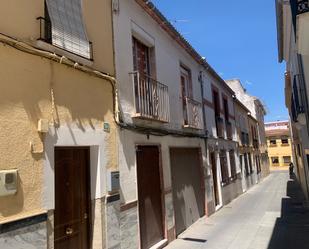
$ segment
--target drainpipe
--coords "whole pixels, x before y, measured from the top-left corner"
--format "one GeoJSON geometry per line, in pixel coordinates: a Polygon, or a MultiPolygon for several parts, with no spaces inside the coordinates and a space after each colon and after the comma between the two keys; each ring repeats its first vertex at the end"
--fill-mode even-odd
{"type": "MultiPolygon", "coordinates": [[[[203,77],[203,73],[201,70],[199,73],[198,81],[199,79],[201,89],[202,105],[202,110],[203,120],[205,136],[204,141],[205,151],[206,159],[208,156],[207,149],[208,151],[207,137],[208,133],[206,123],[206,114],[204,106],[204,86],[203,77]]],[[[207,198],[208,200],[207,191],[207,186],[205,186],[205,201],[206,199],[205,207],[206,215],[209,215],[208,211],[207,198]]],[[[207,169],[206,173],[210,172],[210,170],[208,171],[207,169]]],[[[208,175],[206,175],[206,178],[208,178],[208,175]]],[[[209,165],[207,167],[211,168],[209,166],[209,165]]]]}
{"type": "Polygon", "coordinates": [[[204,86],[203,77],[203,73],[204,72],[200,71],[199,76],[199,80],[201,89],[202,103],[202,108],[203,120],[204,126],[205,138],[204,140],[206,152],[206,158],[207,156],[207,137],[208,133],[206,123],[206,115],[204,105],[204,86]]]}

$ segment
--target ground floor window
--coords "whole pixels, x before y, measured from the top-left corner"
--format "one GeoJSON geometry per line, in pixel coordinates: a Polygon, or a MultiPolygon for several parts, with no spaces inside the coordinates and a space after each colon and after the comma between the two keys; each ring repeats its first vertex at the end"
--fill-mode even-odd
{"type": "Polygon", "coordinates": [[[277,157],[271,157],[271,160],[272,164],[279,164],[279,158],[277,157]]]}
{"type": "Polygon", "coordinates": [[[228,183],[229,180],[228,171],[227,157],[226,152],[225,150],[221,150],[220,153],[220,158],[221,174],[221,179],[223,184],[228,183]]]}
{"type": "Polygon", "coordinates": [[[249,152],[248,157],[249,161],[250,173],[251,175],[253,172],[253,168],[251,155],[249,152]]]}
{"type": "Polygon", "coordinates": [[[291,157],[289,156],[283,156],[283,161],[285,164],[289,164],[291,161],[291,157]]]}

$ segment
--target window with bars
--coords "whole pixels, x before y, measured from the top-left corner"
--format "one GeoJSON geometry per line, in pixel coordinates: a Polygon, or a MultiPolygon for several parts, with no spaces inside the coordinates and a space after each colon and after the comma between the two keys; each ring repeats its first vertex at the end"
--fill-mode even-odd
{"type": "Polygon", "coordinates": [[[250,174],[254,173],[253,172],[253,168],[251,155],[252,154],[248,153],[249,165],[250,170],[250,174]]]}
{"type": "Polygon", "coordinates": [[[248,155],[246,152],[244,155],[245,171],[246,176],[248,176],[250,174],[249,169],[248,159],[248,155]]]}
{"type": "Polygon", "coordinates": [[[236,163],[235,160],[235,152],[234,150],[230,150],[229,153],[230,162],[231,172],[231,177],[232,179],[236,179],[237,177],[236,163]]]}
{"type": "Polygon", "coordinates": [[[220,158],[221,174],[221,179],[223,184],[227,184],[229,181],[228,166],[227,161],[227,157],[226,152],[225,150],[221,150],[219,156],[220,154],[220,158]]]}
{"type": "Polygon", "coordinates": [[[85,28],[83,20],[82,11],[82,0],[72,0],[68,1],[58,0],[45,0],[45,17],[36,18],[40,21],[41,29],[40,39],[52,44],[54,46],[88,59],[93,59],[92,52],[92,43],[88,39],[85,28]]]}

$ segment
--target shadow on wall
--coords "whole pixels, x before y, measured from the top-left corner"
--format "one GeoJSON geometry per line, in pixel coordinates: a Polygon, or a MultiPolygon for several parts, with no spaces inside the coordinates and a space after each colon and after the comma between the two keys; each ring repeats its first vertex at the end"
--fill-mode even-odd
{"type": "Polygon", "coordinates": [[[282,198],[281,209],[281,217],[277,218],[271,239],[267,249],[308,249],[309,243],[309,209],[304,206],[304,202],[305,198],[299,184],[296,179],[295,175],[292,175],[290,180],[287,183],[287,197],[282,198]]]}
{"type": "Polygon", "coordinates": [[[2,216],[7,217],[13,215],[22,211],[24,202],[23,187],[22,189],[23,184],[19,174],[17,174],[18,178],[18,184],[17,188],[18,190],[16,194],[17,195],[13,195],[5,197],[1,197],[0,206],[0,211],[2,216]],[[6,207],[8,202],[10,204],[10,208],[3,208],[6,207]]]}
{"type": "MultiPolygon", "coordinates": [[[[38,151],[42,150],[45,137],[39,135],[37,130],[38,120],[42,118],[52,121],[51,86],[54,90],[55,105],[53,117],[55,126],[61,125],[66,126],[71,130],[78,129],[83,132],[90,130],[103,130],[102,122],[110,122],[111,126],[110,139],[114,139],[113,111],[113,94],[111,85],[106,81],[46,59],[23,53],[7,47],[0,47],[2,58],[0,65],[3,84],[0,84],[0,131],[0,169],[18,168],[21,184],[18,188],[17,195],[0,199],[0,216],[6,217],[26,211],[41,209],[41,199],[43,180],[43,166],[44,153],[30,153],[30,141],[38,151]]],[[[113,143],[109,143],[107,150],[113,150],[113,143]]],[[[59,137],[55,136],[53,141],[57,141],[59,137]]],[[[114,161],[110,157],[108,161],[114,161]]],[[[72,140],[74,136],[72,132],[72,140]]]]}

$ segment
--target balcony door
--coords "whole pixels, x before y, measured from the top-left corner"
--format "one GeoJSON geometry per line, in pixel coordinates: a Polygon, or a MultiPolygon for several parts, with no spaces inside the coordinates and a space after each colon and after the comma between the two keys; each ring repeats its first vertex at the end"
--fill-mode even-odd
{"type": "Polygon", "coordinates": [[[181,90],[181,94],[183,110],[184,124],[184,125],[188,125],[188,117],[187,104],[188,98],[190,99],[193,97],[192,88],[191,71],[186,68],[182,66],[180,68],[180,72],[181,90]]]}
{"type": "Polygon", "coordinates": [[[134,80],[135,102],[136,112],[142,115],[150,116],[154,116],[154,96],[153,96],[156,91],[155,87],[150,77],[150,68],[149,47],[148,47],[135,38],[133,36],[132,40],[133,48],[133,68],[136,73],[134,75],[134,80]]]}

